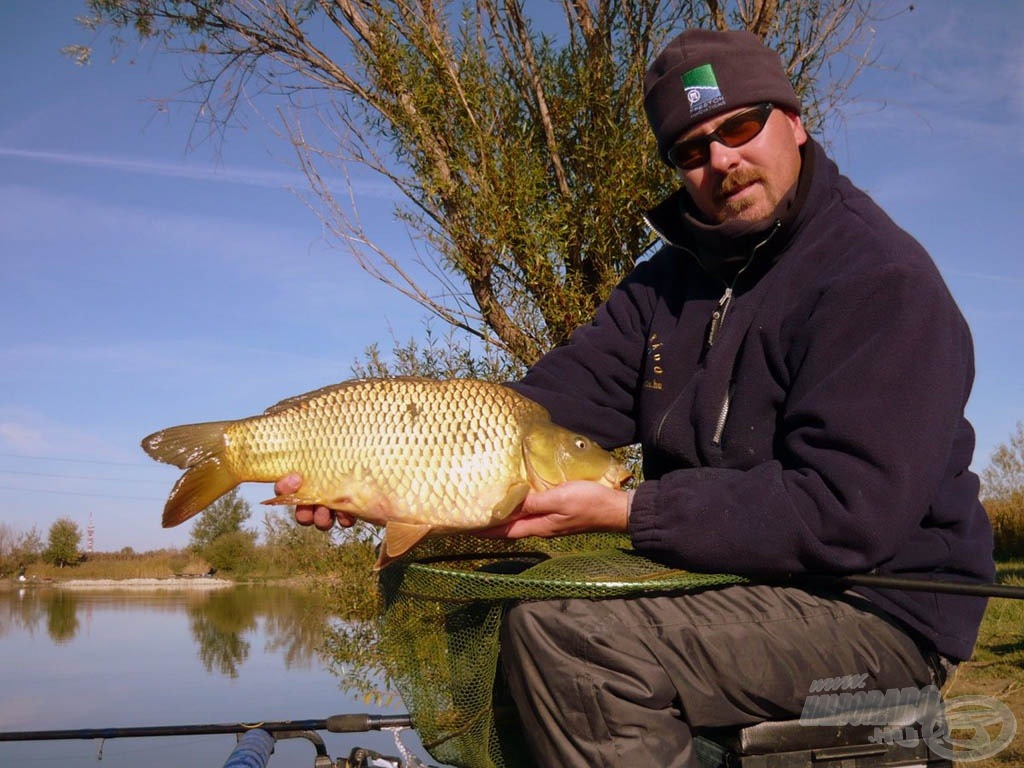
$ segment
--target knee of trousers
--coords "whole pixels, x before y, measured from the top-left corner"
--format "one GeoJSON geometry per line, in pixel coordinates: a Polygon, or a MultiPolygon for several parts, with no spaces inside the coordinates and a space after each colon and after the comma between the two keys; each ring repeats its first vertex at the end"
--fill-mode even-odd
{"type": "Polygon", "coordinates": [[[671,698],[675,691],[656,682],[665,680],[664,672],[649,646],[617,620],[607,603],[599,601],[573,600],[552,600],[520,603],[507,611],[501,628],[501,655],[508,678],[529,679],[533,685],[557,685],[556,680],[586,680],[624,696],[671,698]]]}
{"type": "Polygon", "coordinates": [[[500,631],[501,655],[514,660],[535,659],[553,652],[566,643],[565,613],[563,609],[563,601],[540,601],[518,603],[507,610],[503,619],[500,631]]]}

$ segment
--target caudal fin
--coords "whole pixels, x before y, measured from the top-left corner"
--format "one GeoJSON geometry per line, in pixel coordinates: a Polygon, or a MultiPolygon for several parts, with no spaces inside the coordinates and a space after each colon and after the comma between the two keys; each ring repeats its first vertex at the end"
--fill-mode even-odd
{"type": "Polygon", "coordinates": [[[205,423],[172,427],[150,435],[142,441],[143,450],[155,459],[187,470],[174,486],[165,506],[162,521],[163,527],[173,527],[201,512],[221,496],[236,487],[241,481],[224,463],[224,431],[231,422],[209,422],[205,423]]]}

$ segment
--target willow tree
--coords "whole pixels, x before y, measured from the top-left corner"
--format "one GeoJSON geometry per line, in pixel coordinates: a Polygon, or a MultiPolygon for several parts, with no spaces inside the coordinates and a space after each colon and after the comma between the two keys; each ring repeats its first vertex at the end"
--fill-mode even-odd
{"type": "MultiPolygon", "coordinates": [[[[79,21],[123,47],[134,38],[185,58],[198,120],[218,129],[230,124],[252,99],[279,99],[279,112],[327,228],[362,267],[452,326],[497,348],[510,362],[527,365],[581,324],[651,242],[641,213],[672,185],[672,175],[659,162],[642,111],[642,77],[648,63],[667,38],[687,26],[750,29],[780,51],[786,69],[805,105],[805,120],[813,132],[840,102],[871,56],[872,7],[868,0],[564,0],[560,3],[483,0],[88,0],[89,15],[79,21]],[[393,216],[409,231],[410,248],[399,253],[381,246],[379,232],[360,216],[356,175],[369,171],[397,192],[393,216]]],[[[89,60],[90,47],[72,45],[67,51],[83,63],[89,60]]]]}

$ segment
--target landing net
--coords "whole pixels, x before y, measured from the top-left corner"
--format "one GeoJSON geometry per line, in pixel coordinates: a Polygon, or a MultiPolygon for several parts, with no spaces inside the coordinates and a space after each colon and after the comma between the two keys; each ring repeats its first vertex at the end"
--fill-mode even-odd
{"type": "Polygon", "coordinates": [[[441,537],[416,546],[415,561],[394,563],[380,573],[380,587],[384,601],[381,623],[381,647],[392,677],[425,747],[436,760],[463,768],[525,768],[532,764],[521,736],[515,712],[499,670],[499,628],[505,608],[513,601],[576,598],[603,598],[673,593],[742,581],[738,576],[715,574],[698,574],[669,568],[632,552],[628,536],[613,534],[592,534],[548,539],[489,540],[471,536],[441,537]]]}

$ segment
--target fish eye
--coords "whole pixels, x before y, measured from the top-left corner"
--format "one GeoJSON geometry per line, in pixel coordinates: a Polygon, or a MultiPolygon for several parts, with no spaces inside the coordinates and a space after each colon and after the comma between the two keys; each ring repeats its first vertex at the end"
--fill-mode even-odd
{"type": "Polygon", "coordinates": [[[575,441],[575,445],[578,449],[582,450],[587,448],[589,444],[585,438],[581,437],[576,437],[575,441]]]}

